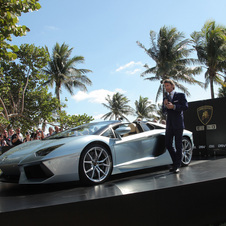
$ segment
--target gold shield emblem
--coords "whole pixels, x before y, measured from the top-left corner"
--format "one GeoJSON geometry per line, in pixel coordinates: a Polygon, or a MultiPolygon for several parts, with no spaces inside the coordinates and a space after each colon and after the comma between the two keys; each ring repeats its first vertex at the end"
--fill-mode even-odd
{"type": "Polygon", "coordinates": [[[212,106],[204,105],[206,106],[202,106],[198,108],[197,107],[197,111],[198,117],[199,119],[202,124],[207,125],[211,119],[213,114],[213,108],[212,106]]]}

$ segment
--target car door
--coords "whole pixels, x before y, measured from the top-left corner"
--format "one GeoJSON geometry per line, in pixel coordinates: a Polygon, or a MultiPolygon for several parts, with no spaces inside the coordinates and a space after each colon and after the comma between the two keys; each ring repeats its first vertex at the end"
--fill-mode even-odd
{"type": "MultiPolygon", "coordinates": [[[[130,169],[137,169],[146,167],[150,166],[150,161],[156,158],[157,157],[156,152],[156,144],[159,143],[159,137],[162,136],[158,131],[154,131],[138,132],[140,133],[129,134],[125,136],[122,136],[121,139],[116,140],[115,143],[114,147],[115,153],[115,167],[125,171],[130,169]]],[[[123,124],[123,126],[129,125],[130,124],[123,124]]]]}

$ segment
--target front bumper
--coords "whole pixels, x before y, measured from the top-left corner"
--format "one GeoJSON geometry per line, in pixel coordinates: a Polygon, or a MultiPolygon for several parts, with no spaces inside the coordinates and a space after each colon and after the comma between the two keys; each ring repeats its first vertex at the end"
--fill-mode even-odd
{"type": "Polygon", "coordinates": [[[56,158],[39,162],[26,163],[21,165],[11,164],[0,165],[0,169],[2,172],[0,179],[3,182],[10,182],[22,184],[40,184],[55,183],[71,181],[75,181],[79,180],[79,154],[73,154],[75,155],[70,155],[56,158]]]}

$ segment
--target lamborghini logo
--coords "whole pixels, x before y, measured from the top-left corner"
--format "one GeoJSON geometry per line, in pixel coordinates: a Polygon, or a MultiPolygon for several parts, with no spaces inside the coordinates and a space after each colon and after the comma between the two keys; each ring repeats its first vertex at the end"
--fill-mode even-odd
{"type": "Polygon", "coordinates": [[[213,114],[213,107],[211,106],[205,105],[207,106],[202,106],[198,108],[197,107],[197,111],[198,117],[199,119],[202,124],[207,125],[211,119],[213,114]]]}

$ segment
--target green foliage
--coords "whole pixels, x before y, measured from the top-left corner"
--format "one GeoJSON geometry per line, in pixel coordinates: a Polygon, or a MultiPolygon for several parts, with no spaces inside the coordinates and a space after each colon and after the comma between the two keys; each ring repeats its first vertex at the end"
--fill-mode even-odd
{"type": "Polygon", "coordinates": [[[207,21],[199,32],[193,32],[191,35],[193,42],[194,42],[198,57],[199,60],[207,69],[205,73],[205,87],[206,89],[210,83],[211,94],[212,100],[214,97],[214,83],[224,85],[223,76],[220,72],[226,72],[226,28],[222,26],[216,25],[215,21],[207,21]]]}
{"type": "Polygon", "coordinates": [[[3,112],[3,108],[0,107],[0,130],[1,128],[5,128],[11,123],[9,121],[4,118],[4,114],[1,112],[3,112]]]}
{"type": "Polygon", "coordinates": [[[150,68],[147,64],[145,66],[146,70],[140,75],[143,77],[150,74],[154,74],[155,75],[144,79],[151,81],[160,81],[160,85],[156,97],[156,102],[159,96],[164,93],[164,88],[162,85],[162,81],[168,78],[172,79],[175,83],[176,86],[188,95],[190,95],[187,88],[178,82],[182,81],[189,84],[197,84],[202,86],[202,83],[194,79],[193,75],[194,76],[201,72],[201,67],[189,67],[189,65],[197,63],[197,60],[188,57],[193,50],[188,48],[189,43],[190,45],[190,40],[184,38],[184,33],[180,32],[175,28],[169,28],[164,26],[159,31],[158,36],[154,31],[150,31],[151,47],[147,49],[139,42],[137,42],[138,46],[145,50],[148,56],[149,56],[155,61],[156,65],[150,68]]]}
{"type": "Polygon", "coordinates": [[[13,127],[20,126],[25,130],[38,125],[42,121],[50,121],[54,120],[52,117],[52,112],[56,110],[60,105],[57,99],[52,97],[52,94],[48,93],[47,87],[40,86],[46,81],[46,75],[42,74],[41,70],[47,63],[49,59],[48,54],[43,47],[36,47],[33,45],[23,44],[25,45],[21,45],[19,51],[17,52],[18,56],[17,62],[1,62],[3,67],[3,76],[0,83],[0,105],[3,109],[2,111],[2,115],[13,127]]]}
{"type": "Polygon", "coordinates": [[[119,118],[123,118],[129,121],[126,117],[128,115],[134,115],[134,110],[128,104],[130,100],[125,96],[123,95],[118,92],[112,96],[112,99],[110,95],[107,96],[107,98],[105,98],[108,103],[108,104],[103,103],[103,107],[104,106],[110,110],[109,112],[102,117],[105,120],[109,118],[111,120],[114,116],[115,120],[118,120],[119,118]]]}
{"type": "Polygon", "coordinates": [[[136,99],[135,104],[135,108],[137,117],[142,119],[146,118],[145,119],[149,120],[153,118],[155,118],[154,112],[156,111],[156,106],[155,104],[151,104],[151,100],[150,102],[147,97],[143,98],[141,95],[138,101],[136,99]]]}
{"type": "Polygon", "coordinates": [[[222,87],[218,89],[218,97],[226,97],[226,86],[222,86],[222,87]]]}
{"type": "Polygon", "coordinates": [[[78,88],[85,91],[87,90],[86,85],[91,85],[92,83],[90,79],[85,75],[86,73],[91,72],[91,70],[85,69],[77,69],[75,66],[76,64],[85,62],[84,61],[84,57],[82,56],[77,56],[70,58],[73,48],[69,48],[69,46],[64,43],[60,46],[57,42],[53,49],[52,55],[47,67],[43,70],[44,72],[48,77],[47,81],[42,85],[48,85],[52,88],[54,84],[55,86],[55,92],[56,96],[60,102],[60,94],[62,86],[72,95],[73,95],[73,88],[78,88]]]}
{"type": "Polygon", "coordinates": [[[162,104],[157,104],[156,108],[157,110],[156,109],[157,118],[155,118],[161,122],[162,120],[166,120],[166,115],[167,114],[163,113],[162,106],[162,104]]]}
{"type": "Polygon", "coordinates": [[[17,25],[19,21],[19,17],[20,17],[22,13],[26,13],[30,11],[39,10],[41,7],[37,0],[0,0],[0,11],[1,9],[0,18],[0,60],[11,60],[16,59],[17,56],[15,52],[17,52],[18,48],[16,45],[12,45],[8,43],[8,42],[12,40],[12,35],[16,36],[22,36],[26,35],[26,33],[30,29],[24,25],[20,26],[17,25]]]}
{"type": "Polygon", "coordinates": [[[64,111],[58,111],[59,117],[57,121],[60,123],[60,127],[64,129],[67,129],[81,125],[85,123],[88,123],[94,120],[95,119],[91,116],[86,115],[88,114],[78,115],[70,115],[68,114],[64,111]]]}

